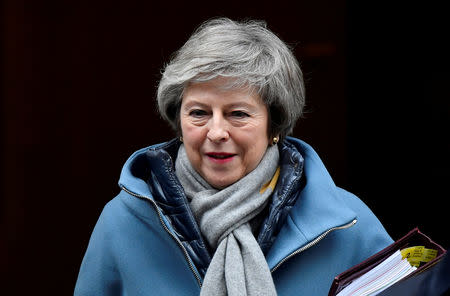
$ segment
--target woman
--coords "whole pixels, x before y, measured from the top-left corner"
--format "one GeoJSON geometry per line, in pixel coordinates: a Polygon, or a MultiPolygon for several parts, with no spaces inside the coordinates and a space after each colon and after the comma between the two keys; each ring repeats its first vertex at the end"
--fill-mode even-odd
{"type": "Polygon", "coordinates": [[[390,244],[392,240],[372,212],[355,196],[335,186],[320,159],[310,146],[289,136],[304,107],[304,90],[302,76],[298,63],[286,45],[260,22],[235,22],[228,19],[214,19],[203,24],[177,53],[164,70],[157,94],[159,111],[179,135],[177,139],[137,151],[125,164],[119,182],[122,192],[106,205],[93,232],[78,278],[74,295],[208,295],[326,295],[334,276],[390,244]]]}

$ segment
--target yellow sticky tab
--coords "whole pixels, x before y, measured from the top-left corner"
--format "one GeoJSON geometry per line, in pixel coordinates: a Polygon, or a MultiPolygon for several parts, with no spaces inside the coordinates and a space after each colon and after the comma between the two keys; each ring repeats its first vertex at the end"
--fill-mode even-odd
{"type": "Polygon", "coordinates": [[[428,262],[432,260],[437,257],[438,251],[434,249],[424,249],[424,253],[422,258],[424,259],[424,262],[428,262]]]}
{"type": "Polygon", "coordinates": [[[260,189],[260,194],[263,194],[269,187],[273,191],[275,187],[280,174],[280,167],[278,167],[272,179],[267,183],[260,189]]]}
{"type": "Polygon", "coordinates": [[[437,254],[437,250],[425,248],[424,246],[414,246],[412,247],[406,248],[402,250],[401,249],[402,258],[404,259],[406,258],[411,265],[414,266],[418,267],[422,262],[428,262],[436,258],[437,254]]]}

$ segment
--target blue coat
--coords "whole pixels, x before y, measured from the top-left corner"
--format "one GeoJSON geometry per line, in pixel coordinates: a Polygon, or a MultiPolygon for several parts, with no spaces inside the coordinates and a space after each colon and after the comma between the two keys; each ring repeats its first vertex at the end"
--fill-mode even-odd
{"type": "MultiPolygon", "coordinates": [[[[175,175],[173,161],[180,143],[174,140],[170,142],[152,146],[135,152],[124,165],[119,182],[122,191],[105,206],[93,232],[81,266],[75,289],[75,295],[198,295],[204,275],[211,259],[211,253],[203,239],[188,204],[182,188],[175,175]]],[[[273,276],[278,295],[326,295],[335,276],[390,244],[392,240],[376,217],[362,201],[352,194],[336,186],[319,157],[309,145],[295,138],[287,138],[283,143],[279,143],[281,173],[264,221],[257,239],[265,255],[273,276]]]]}

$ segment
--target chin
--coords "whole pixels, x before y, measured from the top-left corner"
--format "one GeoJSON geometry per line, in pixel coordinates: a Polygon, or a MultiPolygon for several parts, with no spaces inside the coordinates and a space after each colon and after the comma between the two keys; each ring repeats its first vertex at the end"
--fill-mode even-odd
{"type": "Polygon", "coordinates": [[[212,180],[211,179],[206,181],[213,187],[217,189],[223,189],[237,181],[237,180],[216,179],[212,180]]]}

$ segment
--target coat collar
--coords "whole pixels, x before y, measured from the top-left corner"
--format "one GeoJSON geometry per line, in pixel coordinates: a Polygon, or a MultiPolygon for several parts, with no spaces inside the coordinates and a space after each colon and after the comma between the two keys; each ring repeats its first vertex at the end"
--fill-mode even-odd
{"type": "Polygon", "coordinates": [[[277,264],[290,254],[304,247],[334,228],[348,224],[355,220],[356,214],[345,203],[342,196],[338,191],[342,189],[337,188],[318,155],[309,145],[302,141],[294,138],[289,137],[285,140],[294,146],[300,153],[304,159],[303,177],[305,178],[305,184],[299,195],[297,201],[291,210],[285,222],[267,255],[267,259],[270,269],[274,268],[277,264]]]}
{"type": "MultiPolygon", "coordinates": [[[[118,183],[120,188],[124,188],[135,195],[147,197],[153,199],[152,193],[146,180],[150,178],[152,173],[158,172],[162,168],[168,168],[172,167],[172,159],[171,154],[176,153],[180,144],[177,139],[173,139],[173,140],[141,149],[132,154],[125,163],[122,169],[119,181],[118,183]],[[152,157],[151,154],[156,153],[158,153],[158,157],[152,157]]],[[[162,181],[169,181],[165,178],[162,178],[162,181]]]]}

